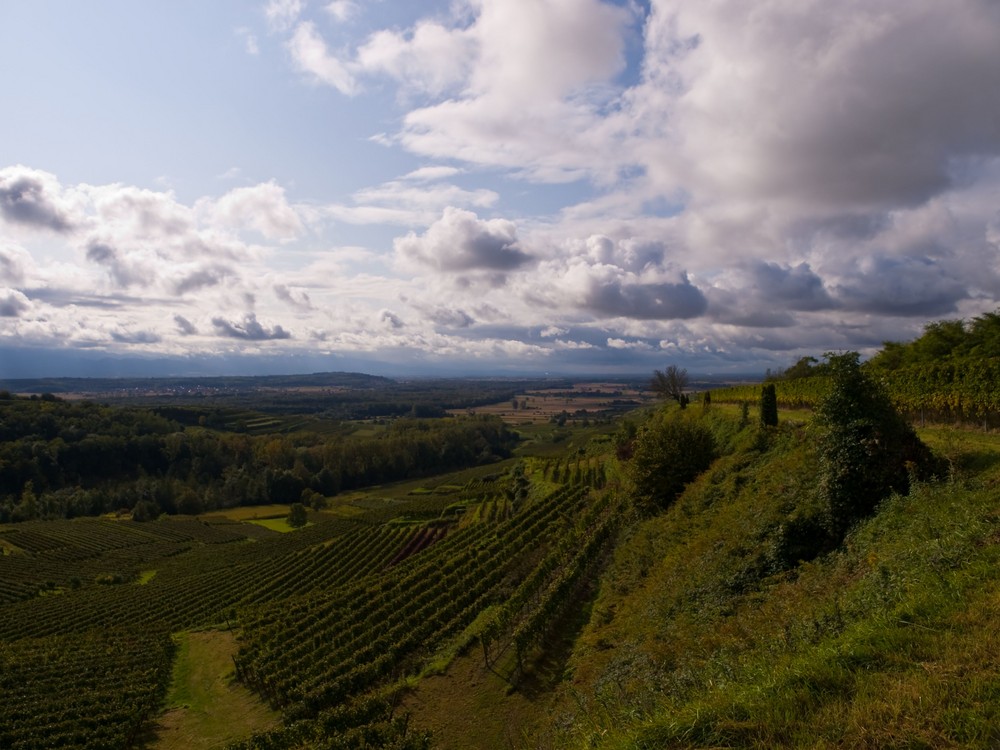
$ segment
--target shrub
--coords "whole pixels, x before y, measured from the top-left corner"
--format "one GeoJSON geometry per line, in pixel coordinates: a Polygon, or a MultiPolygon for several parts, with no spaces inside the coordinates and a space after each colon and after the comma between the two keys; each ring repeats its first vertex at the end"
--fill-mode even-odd
{"type": "Polygon", "coordinates": [[[884,388],[861,369],[856,351],[839,355],[828,355],[832,381],[831,391],[820,403],[817,410],[817,422],[823,430],[820,442],[820,491],[826,505],[831,531],[839,537],[857,520],[870,514],[881,500],[894,491],[904,494],[908,492],[911,472],[924,479],[935,472],[936,462],[930,451],[919,439],[913,429],[896,410],[884,388]]]}
{"type": "Polygon", "coordinates": [[[677,419],[654,418],[651,423],[641,430],[634,441],[632,457],[627,466],[627,474],[632,484],[636,506],[643,512],[651,512],[668,507],[685,487],[710,465],[715,455],[715,442],[711,431],[705,426],[696,422],[677,419]]]}

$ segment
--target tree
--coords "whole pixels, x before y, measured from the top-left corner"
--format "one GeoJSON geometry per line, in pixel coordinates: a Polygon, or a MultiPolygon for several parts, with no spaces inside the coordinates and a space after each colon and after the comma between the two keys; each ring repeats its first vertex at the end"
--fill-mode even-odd
{"type": "Polygon", "coordinates": [[[932,476],[938,465],[930,451],[919,439],[913,429],[896,410],[883,386],[862,370],[857,351],[838,355],[827,354],[832,378],[832,389],[817,408],[817,422],[823,431],[820,441],[820,491],[826,506],[830,527],[835,536],[841,537],[854,522],[870,514],[881,500],[894,491],[908,493],[911,471],[921,478],[932,476]]]}
{"type": "Polygon", "coordinates": [[[686,369],[680,368],[670,364],[665,371],[655,370],[650,387],[658,396],[675,400],[683,408],[687,405],[687,399],[684,392],[688,384],[688,377],[686,369]]]}
{"type": "Polygon", "coordinates": [[[307,488],[302,491],[300,498],[300,503],[315,511],[319,511],[323,510],[329,505],[326,497],[320,493],[310,488],[307,488]]]}
{"type": "Polygon", "coordinates": [[[930,323],[925,326],[923,335],[910,344],[914,364],[923,364],[930,363],[947,358],[960,351],[968,339],[963,320],[943,320],[930,323]]]}
{"type": "Polygon", "coordinates": [[[137,502],[132,511],[132,520],[138,522],[146,522],[156,520],[160,514],[160,507],[153,500],[143,499],[137,502]]]}
{"type": "Polygon", "coordinates": [[[178,496],[176,504],[178,513],[185,515],[198,515],[204,512],[204,505],[200,496],[191,487],[184,487],[178,496]]]}
{"type": "Polygon", "coordinates": [[[281,503],[290,503],[298,500],[305,486],[305,482],[289,470],[282,470],[269,475],[268,492],[272,502],[281,503]]]}
{"type": "Polygon", "coordinates": [[[33,520],[38,516],[37,506],[37,496],[34,490],[34,482],[30,480],[25,483],[22,491],[19,504],[15,508],[13,512],[13,519],[17,521],[33,520]]]}
{"type": "Polygon", "coordinates": [[[293,528],[298,528],[306,525],[308,519],[305,506],[301,503],[298,502],[291,505],[286,521],[293,528]]]}
{"type": "Polygon", "coordinates": [[[1000,357],[1000,311],[986,313],[973,319],[967,327],[967,350],[966,354],[978,357],[1000,357]]]}
{"type": "Polygon", "coordinates": [[[898,342],[884,340],[882,350],[868,361],[868,366],[883,370],[888,370],[890,371],[898,369],[905,365],[909,350],[908,345],[898,342]]]}
{"type": "Polygon", "coordinates": [[[817,367],[818,361],[815,357],[810,356],[806,356],[801,358],[791,367],[784,371],[782,379],[787,380],[792,380],[810,377],[817,374],[817,370],[821,371],[822,367],[817,367]]]}
{"type": "Polygon", "coordinates": [[[776,426],[778,423],[778,414],[776,392],[776,386],[772,383],[767,383],[762,388],[760,403],[760,422],[762,426],[776,426]]]}
{"type": "Polygon", "coordinates": [[[668,507],[687,484],[693,480],[710,465],[715,455],[715,445],[712,433],[704,425],[675,419],[657,418],[641,430],[634,441],[632,457],[626,466],[626,473],[632,484],[637,508],[648,513],[668,507]]]}

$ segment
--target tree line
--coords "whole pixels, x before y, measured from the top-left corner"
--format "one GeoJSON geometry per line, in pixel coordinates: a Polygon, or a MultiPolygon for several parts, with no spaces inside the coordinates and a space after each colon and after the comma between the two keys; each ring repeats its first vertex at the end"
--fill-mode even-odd
{"type": "Polygon", "coordinates": [[[0,395],[0,523],[41,518],[69,518],[130,509],[137,518],[157,517],[160,513],[196,514],[214,508],[275,503],[309,502],[355,488],[494,461],[509,455],[518,437],[497,418],[484,417],[428,420],[399,419],[376,435],[321,435],[309,432],[280,435],[251,436],[185,426],[147,410],[106,406],[88,402],[65,402],[56,398],[24,399],[0,395]]]}

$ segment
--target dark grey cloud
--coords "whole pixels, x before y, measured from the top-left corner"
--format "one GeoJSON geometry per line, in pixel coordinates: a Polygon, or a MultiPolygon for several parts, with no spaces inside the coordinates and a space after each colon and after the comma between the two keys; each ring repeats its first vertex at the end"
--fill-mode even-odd
{"type": "Polygon", "coordinates": [[[602,315],[647,320],[664,320],[693,318],[704,314],[708,306],[705,295],[685,277],[677,283],[647,283],[629,282],[619,279],[595,280],[581,305],[591,311],[602,315]]]}
{"type": "Polygon", "coordinates": [[[87,244],[86,255],[87,259],[105,267],[113,281],[120,286],[126,287],[138,284],[147,284],[153,280],[152,276],[137,266],[110,244],[97,240],[92,240],[87,244]]]}
{"type": "Polygon", "coordinates": [[[283,284],[274,284],[273,290],[277,298],[299,309],[306,310],[312,310],[312,305],[311,300],[308,294],[304,291],[293,291],[283,284]]]}
{"type": "Polygon", "coordinates": [[[0,215],[13,223],[65,233],[71,230],[74,224],[67,211],[59,205],[58,186],[55,178],[43,172],[18,166],[0,169],[0,215]]]}
{"type": "Polygon", "coordinates": [[[664,242],[631,238],[616,242],[603,235],[593,235],[585,241],[586,252],[592,260],[603,264],[612,265],[634,272],[640,272],[649,267],[662,267],[666,262],[667,248],[664,242]]]}
{"type": "Polygon", "coordinates": [[[22,292],[11,289],[0,289],[0,317],[16,318],[19,317],[30,308],[30,304],[27,298],[22,292]]]}
{"type": "Polygon", "coordinates": [[[145,296],[141,297],[119,293],[98,295],[85,293],[79,290],[53,286],[51,287],[25,288],[24,292],[31,300],[38,300],[55,307],[79,306],[107,310],[119,310],[134,306],[165,305],[173,304],[173,300],[145,296]]]}
{"type": "Polygon", "coordinates": [[[715,323],[756,329],[767,328],[787,328],[801,323],[801,317],[793,313],[825,311],[837,308],[839,303],[831,297],[822,279],[805,262],[792,266],[769,262],[760,261],[749,263],[727,275],[724,286],[711,287],[706,291],[709,301],[709,316],[715,323]]]}
{"type": "Polygon", "coordinates": [[[117,253],[111,246],[103,243],[93,242],[87,248],[87,259],[102,264],[106,264],[114,262],[117,258],[117,253]]]}
{"type": "Polygon", "coordinates": [[[214,317],[211,322],[219,335],[236,339],[257,341],[287,339],[291,338],[291,334],[280,326],[276,324],[273,328],[268,328],[257,321],[255,313],[247,313],[239,322],[232,322],[220,317],[214,317]]]}
{"type": "Polygon", "coordinates": [[[751,328],[785,328],[795,325],[796,320],[786,309],[767,304],[756,297],[752,289],[733,289],[709,288],[706,292],[709,301],[708,314],[715,323],[751,328]]]}
{"type": "Polygon", "coordinates": [[[179,295],[207,287],[218,285],[228,276],[232,275],[232,270],[224,266],[217,265],[209,267],[202,268],[186,274],[173,283],[173,291],[179,295]]]}
{"type": "Polygon", "coordinates": [[[178,331],[184,336],[197,334],[197,329],[191,321],[179,314],[174,314],[174,321],[177,326],[178,331]]]}
{"type": "Polygon", "coordinates": [[[795,266],[782,266],[775,263],[759,262],[751,266],[750,272],[754,289],[761,300],[778,307],[798,311],[811,311],[829,309],[837,305],[828,293],[821,278],[814,272],[807,263],[801,263],[795,266]]]}
{"type": "MultiPolygon", "coordinates": [[[[508,323],[479,324],[475,329],[469,328],[459,329],[449,333],[454,337],[472,341],[487,339],[529,342],[544,345],[551,344],[551,339],[546,339],[538,334],[537,329],[527,326],[508,323]]],[[[590,334],[595,342],[602,342],[606,339],[606,335],[599,331],[591,331],[590,334]]]]}
{"type": "Polygon", "coordinates": [[[816,241],[828,242],[833,241],[862,241],[871,239],[880,233],[890,228],[892,222],[889,215],[881,210],[872,212],[862,211],[855,213],[846,213],[832,216],[812,217],[793,224],[787,230],[788,241],[794,245],[805,244],[816,241]]]}
{"type": "Polygon", "coordinates": [[[394,329],[400,329],[406,325],[397,314],[389,310],[382,310],[379,316],[380,321],[394,329]]]}
{"type": "Polygon", "coordinates": [[[126,332],[112,332],[111,337],[115,342],[130,344],[151,344],[161,342],[161,337],[153,331],[144,331],[126,332]]]}
{"type": "Polygon", "coordinates": [[[758,201],[779,201],[794,210],[825,215],[873,211],[917,205],[954,185],[959,161],[1000,155],[1000,5],[994,0],[907,0],[846,0],[820,6],[763,0],[754,3],[752,24],[739,3],[696,3],[651,19],[665,36],[665,49],[696,34],[701,43],[679,56],[666,54],[648,61],[650,79],[664,86],[679,79],[692,95],[678,98],[669,118],[695,178],[684,186],[716,203],[723,194],[758,201]]]}
{"type": "Polygon", "coordinates": [[[0,244],[0,281],[5,281],[12,284],[19,284],[23,282],[24,278],[24,269],[22,259],[26,254],[23,250],[14,246],[0,244]]]}
{"type": "Polygon", "coordinates": [[[956,311],[958,302],[969,297],[968,287],[964,281],[954,277],[942,263],[930,258],[892,257],[880,254],[862,262],[857,276],[842,281],[834,290],[836,296],[846,309],[884,315],[929,317],[950,314],[956,311]]]}
{"type": "Polygon", "coordinates": [[[431,321],[438,325],[450,328],[467,328],[475,324],[476,320],[463,310],[442,307],[428,311],[427,314],[431,321]]]}
{"type": "Polygon", "coordinates": [[[447,272],[487,271],[504,272],[515,270],[532,260],[532,256],[520,249],[515,225],[509,221],[497,219],[491,220],[481,220],[472,212],[450,207],[445,209],[441,219],[436,222],[421,236],[411,233],[394,241],[397,256],[405,261],[447,272]]]}

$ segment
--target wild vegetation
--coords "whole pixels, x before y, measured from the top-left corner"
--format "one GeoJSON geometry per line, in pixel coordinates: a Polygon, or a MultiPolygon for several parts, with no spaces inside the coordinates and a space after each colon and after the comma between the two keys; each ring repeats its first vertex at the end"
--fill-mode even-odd
{"type": "MultiPolygon", "coordinates": [[[[1000,422],[1000,326],[1000,310],[965,321],[957,320],[935,322],[926,326],[923,335],[911,342],[885,342],[883,349],[863,365],[863,369],[886,388],[898,408],[912,419],[921,422],[957,422],[977,424],[984,428],[996,428],[1000,422]]],[[[821,362],[814,357],[805,357],[786,370],[768,375],[768,379],[775,386],[778,403],[785,409],[814,408],[824,396],[830,384],[829,363],[821,362]]],[[[761,385],[746,385],[712,391],[712,398],[718,402],[760,402],[761,385]]]]}
{"type": "MultiPolygon", "coordinates": [[[[171,733],[205,732],[234,750],[304,748],[996,747],[1000,742],[1000,521],[995,498],[1000,479],[1000,438],[979,420],[954,426],[955,412],[933,412],[950,423],[911,427],[893,370],[847,352],[798,363],[751,394],[720,388],[687,408],[687,388],[614,424],[534,423],[513,429],[492,418],[409,420],[380,425],[343,424],[336,430],[251,435],[174,421],[164,413],[38,398],[4,401],[5,452],[16,459],[16,511],[30,481],[36,518],[0,526],[0,747],[167,747],[171,733]],[[202,714],[230,699],[208,689],[193,697],[187,648],[217,649],[214,660],[260,709],[225,737],[178,708],[196,702],[202,714]],[[44,499],[66,491],[139,498],[125,514],[60,519],[44,499]],[[114,477],[69,460],[82,441],[122,440],[114,477]],[[167,513],[152,491],[172,484],[217,510],[196,515],[167,513]],[[267,474],[260,511],[225,494],[226,476],[267,474]],[[273,493],[281,471],[300,479],[299,493],[273,493]],[[791,393],[814,393],[808,411],[788,409],[791,393]],[[315,478],[339,466],[336,492],[315,478]]],[[[968,371],[982,349],[962,353],[968,371]]]]}

